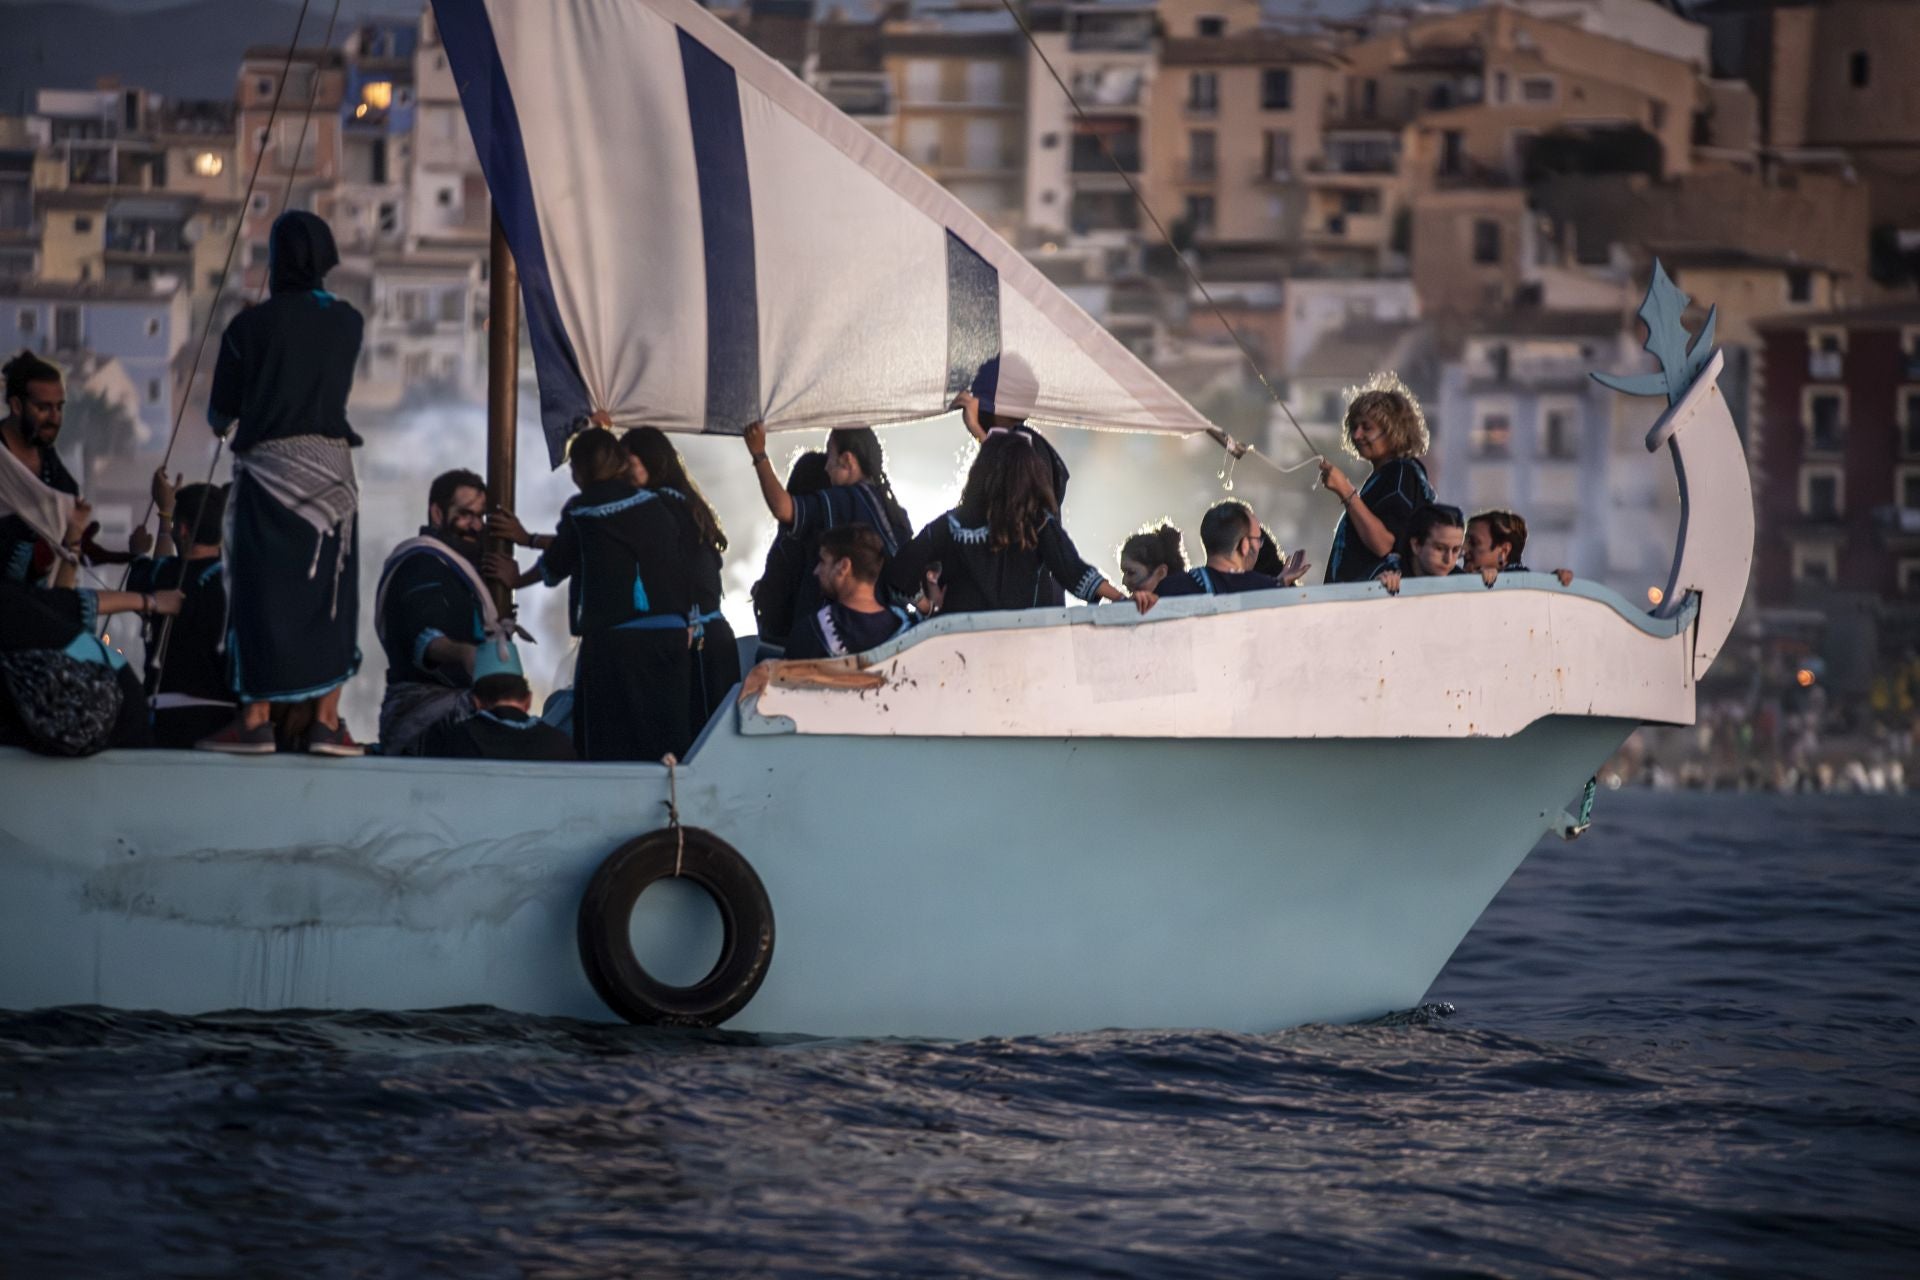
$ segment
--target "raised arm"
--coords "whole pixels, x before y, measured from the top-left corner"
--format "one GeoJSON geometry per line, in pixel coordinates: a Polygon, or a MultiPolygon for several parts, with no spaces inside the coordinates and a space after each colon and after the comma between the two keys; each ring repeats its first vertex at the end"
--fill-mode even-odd
{"type": "Polygon", "coordinates": [[[762,423],[756,422],[748,425],[743,434],[763,498],[770,512],[781,525],[791,525],[794,517],[794,503],[775,471],[766,452],[766,430],[762,423]]]}

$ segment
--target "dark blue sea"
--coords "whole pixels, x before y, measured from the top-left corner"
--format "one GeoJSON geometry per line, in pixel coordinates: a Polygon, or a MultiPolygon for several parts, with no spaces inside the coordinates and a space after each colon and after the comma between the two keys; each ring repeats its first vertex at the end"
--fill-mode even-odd
{"type": "Polygon", "coordinates": [[[1428,1004],[1369,1026],[1313,1026],[1259,1037],[1172,1030],[946,1043],[667,1034],[475,1011],[182,1018],[89,1009],[0,1015],[0,1276],[1466,1276],[1920,1276],[1920,799],[1618,794],[1601,796],[1595,831],[1576,844],[1545,843],[1520,870],[1433,985],[1428,1004]]]}

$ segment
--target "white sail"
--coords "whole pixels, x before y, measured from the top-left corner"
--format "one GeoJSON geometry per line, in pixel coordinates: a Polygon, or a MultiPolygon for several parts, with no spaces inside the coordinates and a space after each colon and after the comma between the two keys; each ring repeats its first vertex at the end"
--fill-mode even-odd
{"type": "Polygon", "coordinates": [[[543,424],[553,450],[589,415],[676,431],[735,433],[757,418],[772,430],[882,424],[936,415],[975,380],[991,408],[1002,356],[1010,385],[999,409],[1069,426],[1189,433],[1211,429],[1202,416],[948,192],[692,0],[434,0],[434,10],[497,209],[519,268],[541,390],[543,424]]]}

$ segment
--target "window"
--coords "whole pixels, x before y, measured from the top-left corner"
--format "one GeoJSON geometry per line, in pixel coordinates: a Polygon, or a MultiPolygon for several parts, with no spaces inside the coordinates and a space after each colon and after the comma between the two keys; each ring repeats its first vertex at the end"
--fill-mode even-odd
{"type": "Polygon", "coordinates": [[[1501,260],[1501,227],[1497,221],[1490,219],[1476,219],[1473,225],[1472,259],[1475,264],[1486,265],[1497,265],[1501,260]]]}
{"type": "Polygon", "coordinates": [[[1906,388],[1899,393],[1899,409],[1897,420],[1903,452],[1912,455],[1920,455],[1920,389],[1906,388]]]}
{"type": "Polygon", "coordinates": [[[454,188],[442,185],[436,192],[436,204],[442,208],[451,208],[454,202],[454,188]]]}
{"type": "Polygon", "coordinates": [[[1269,130],[1264,135],[1263,175],[1271,179],[1284,179],[1290,176],[1292,164],[1291,159],[1291,135],[1289,131],[1269,130]]]}
{"type": "Polygon", "coordinates": [[[1549,104],[1556,100],[1556,81],[1550,77],[1526,77],[1520,81],[1520,92],[1522,101],[1535,104],[1549,104]]]}
{"type": "Polygon", "coordinates": [[[1805,268],[1790,268],[1787,272],[1787,295],[1789,303],[1802,304],[1810,302],[1812,295],[1812,272],[1805,268]]]}
{"type": "Polygon", "coordinates": [[[1187,111],[1199,113],[1210,113],[1217,110],[1218,88],[1218,74],[1211,72],[1190,73],[1187,111]]]}
{"type": "Polygon", "coordinates": [[[18,332],[24,336],[31,336],[37,332],[38,322],[37,311],[31,308],[20,308],[17,313],[16,323],[18,332]]]}
{"type": "Polygon", "coordinates": [[[1510,76],[1505,70],[1495,72],[1493,92],[1493,102],[1497,104],[1503,104],[1508,101],[1510,89],[1510,76]]]}
{"type": "Polygon", "coordinates": [[[220,271],[209,271],[206,276],[206,287],[211,290],[219,291],[225,274],[220,271]]]}
{"type": "Polygon", "coordinates": [[[266,214],[269,207],[269,197],[262,192],[252,197],[249,206],[249,211],[252,215],[259,216],[266,214]]]}
{"type": "Polygon", "coordinates": [[[913,118],[906,122],[904,141],[907,158],[919,165],[936,165],[940,163],[940,124],[938,120],[923,118],[913,118]]]}
{"type": "Polygon", "coordinates": [[[161,321],[156,317],[151,317],[146,321],[145,328],[145,332],[148,337],[154,337],[159,335],[161,327],[161,321]]]}
{"type": "Polygon", "coordinates": [[[253,242],[248,245],[248,262],[250,266],[267,266],[269,258],[269,248],[267,244],[260,242],[253,242]]]}
{"type": "Polygon", "coordinates": [[[1442,135],[1442,143],[1438,166],[1439,176],[1458,176],[1464,171],[1464,136],[1461,130],[1445,130],[1442,135]]]}
{"type": "Polygon", "coordinates": [[[378,207],[377,221],[378,229],[381,234],[391,234],[397,230],[397,205],[392,202],[384,202],[378,207]]]}
{"type": "Polygon", "coordinates": [[[1809,466],[1802,469],[1800,480],[1800,498],[1801,514],[1810,520],[1825,521],[1838,520],[1844,513],[1844,484],[1840,468],[1831,466],[1809,466]]]}
{"type": "Polygon", "coordinates": [[[1472,436],[1472,451],[1476,457],[1491,458],[1507,457],[1510,453],[1512,430],[1510,414],[1504,411],[1484,411],[1477,418],[1472,436]]]}
{"type": "Polygon", "coordinates": [[[1897,493],[1898,504],[1902,511],[1920,513],[1920,467],[1904,467],[1900,469],[1897,493]]]}
{"type": "Polygon", "coordinates": [[[77,233],[90,233],[93,228],[93,219],[88,216],[76,216],[73,220],[73,230],[77,233]]]}
{"type": "Polygon", "coordinates": [[[1361,101],[1360,112],[1364,117],[1371,118],[1377,114],[1378,108],[1378,81],[1370,78],[1363,81],[1361,87],[1361,101]]]}
{"type": "Polygon", "coordinates": [[[1543,411],[1541,448],[1544,456],[1554,460],[1572,460],[1578,457],[1577,417],[1573,409],[1566,407],[1550,407],[1543,411]]]}
{"type": "Polygon", "coordinates": [[[1225,35],[1226,23],[1224,18],[1217,16],[1204,16],[1196,19],[1196,35],[1203,38],[1216,38],[1225,35]]]}
{"type": "Polygon", "coordinates": [[[1897,583],[1901,594],[1911,597],[1920,597],[1920,559],[1905,559],[1899,562],[1897,583]]]}
{"type": "Polygon", "coordinates": [[[974,104],[997,104],[1002,102],[1004,94],[1004,67],[999,61],[969,61],[966,70],[967,101],[974,104]]]}
{"type": "Polygon", "coordinates": [[[1657,133],[1666,127],[1668,110],[1665,102],[1657,100],[1650,102],[1649,113],[1649,127],[1651,131],[1657,133]]]}
{"type": "Polygon", "coordinates": [[[371,81],[362,86],[361,97],[363,105],[373,110],[386,110],[392,105],[394,85],[389,81],[371,81]]]}
{"type": "Polygon", "coordinates": [[[1809,387],[1803,390],[1803,426],[1807,433],[1806,448],[1809,452],[1835,453],[1844,451],[1847,420],[1846,389],[1809,387]]]}
{"type": "Polygon", "coordinates": [[[271,78],[261,77],[256,79],[254,88],[257,96],[265,97],[271,95],[274,91],[274,82],[271,78]]]}
{"type": "Polygon", "coordinates": [[[1909,380],[1920,381],[1920,326],[1903,327],[1901,338],[1902,361],[1904,368],[1904,377],[1909,380]]]}
{"type": "Polygon", "coordinates": [[[313,167],[317,148],[317,131],[310,128],[304,115],[298,119],[282,119],[274,125],[273,139],[276,164],[283,169],[305,170],[313,167]]]}
{"type": "Polygon", "coordinates": [[[1185,202],[1186,219],[1193,234],[1210,233],[1213,229],[1215,213],[1215,198],[1207,195],[1188,195],[1185,202]]]}
{"type": "Polygon", "coordinates": [[[1793,561],[1794,579],[1798,581],[1831,584],[1837,579],[1837,549],[1830,546],[1799,545],[1794,548],[1793,561]]]}
{"type": "Polygon", "coordinates": [[[217,152],[206,151],[198,153],[194,156],[191,165],[193,172],[200,177],[218,177],[224,170],[224,158],[217,152]]]}
{"type": "Polygon", "coordinates": [[[158,379],[149,379],[146,385],[146,401],[150,404],[156,404],[161,401],[163,394],[162,382],[158,379]]]}
{"type": "Polygon", "coordinates": [[[928,59],[914,59],[907,63],[905,74],[905,92],[908,103],[933,103],[941,100],[941,84],[940,65],[937,61],[928,59]]]}
{"type": "Polygon", "coordinates": [[[82,317],[80,309],[75,306],[56,306],[54,314],[54,348],[59,351],[76,351],[82,346],[82,317]]]}
{"type": "Polygon", "coordinates": [[[1851,54],[1849,61],[1849,77],[1852,87],[1859,88],[1869,87],[1870,79],[1870,57],[1867,51],[1856,51],[1851,54]]]}
{"type": "Polygon", "coordinates": [[[1262,109],[1267,110],[1290,110],[1292,106],[1291,97],[1291,71],[1286,68],[1269,68],[1262,72],[1262,109]]]}
{"type": "Polygon", "coordinates": [[[1191,130],[1189,134],[1188,159],[1188,176],[1190,180],[1210,181],[1214,178],[1217,166],[1216,136],[1213,130],[1191,130]]]}

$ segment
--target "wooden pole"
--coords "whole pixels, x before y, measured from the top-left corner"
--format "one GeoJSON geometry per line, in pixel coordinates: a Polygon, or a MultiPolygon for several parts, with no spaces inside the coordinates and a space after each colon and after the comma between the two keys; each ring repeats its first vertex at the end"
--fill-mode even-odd
{"type": "MultiPolygon", "coordinates": [[[[518,303],[517,270],[496,211],[492,218],[489,279],[487,492],[489,508],[515,509],[518,366],[518,303]]],[[[513,612],[512,590],[498,583],[490,583],[498,611],[505,617],[513,612]]],[[[510,556],[515,548],[502,540],[493,542],[491,549],[510,556]]]]}

